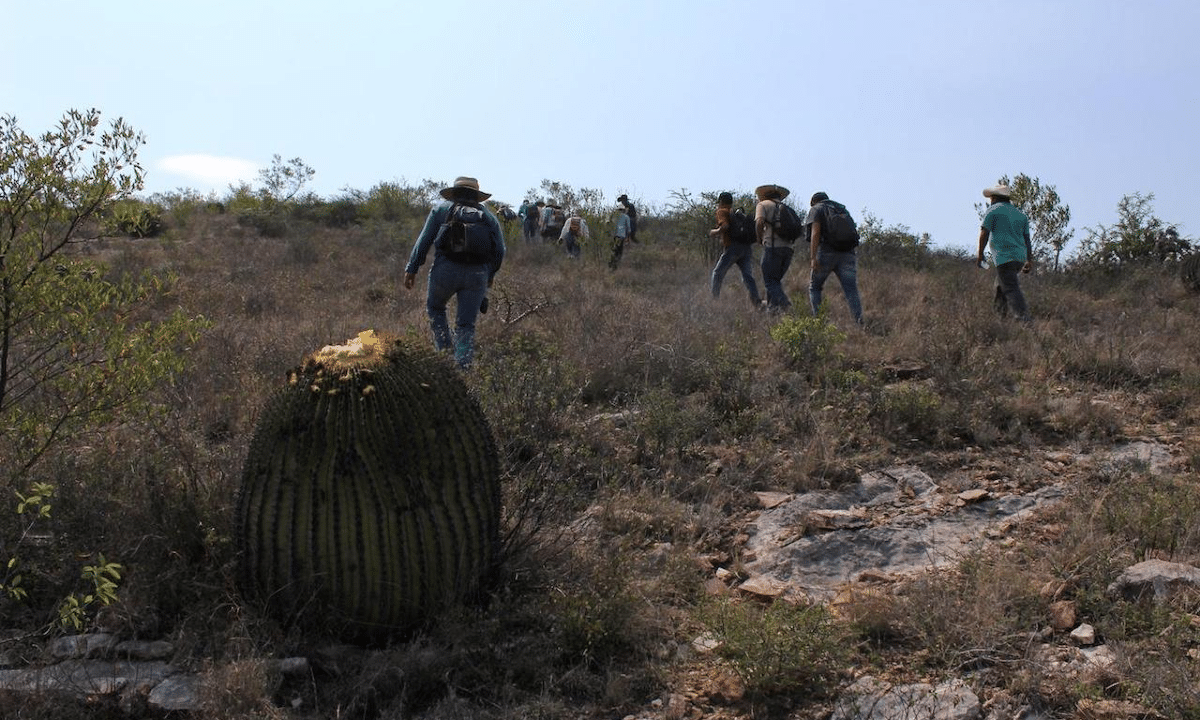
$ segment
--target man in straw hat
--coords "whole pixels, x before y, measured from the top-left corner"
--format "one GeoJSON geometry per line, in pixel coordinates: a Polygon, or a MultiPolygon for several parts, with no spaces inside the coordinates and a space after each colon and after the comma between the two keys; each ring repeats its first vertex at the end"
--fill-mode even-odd
{"type": "Polygon", "coordinates": [[[430,247],[434,248],[434,260],[429,271],[426,305],[436,348],[441,351],[452,351],[460,367],[469,368],[474,359],[476,319],[481,310],[486,310],[486,293],[501,266],[506,250],[501,228],[497,218],[482,204],[491,194],[480,191],[476,178],[460,177],[440,193],[446,201],[431,210],[411,252],[405,271],[404,285],[407,290],[414,287],[417,269],[424,263],[430,247]],[[451,297],[456,297],[456,325],[453,335],[448,326],[446,308],[451,297]]]}
{"type": "Polygon", "coordinates": [[[766,307],[769,311],[782,312],[790,308],[791,302],[783,287],[783,280],[792,261],[794,253],[794,240],[787,240],[777,235],[776,231],[781,211],[782,201],[790,194],[787,188],[774,184],[767,184],[756,187],[755,192],[758,201],[755,210],[755,221],[757,236],[764,249],[761,261],[761,269],[766,296],[766,307]]]}
{"type": "Polygon", "coordinates": [[[994,301],[997,311],[1004,317],[1011,311],[1017,320],[1026,321],[1030,319],[1027,304],[1019,283],[1019,273],[1030,273],[1034,265],[1028,217],[1011,203],[1011,191],[1007,185],[996,185],[983,190],[983,194],[991,202],[981,224],[977,257],[977,262],[982,266],[984,262],[984,251],[990,242],[992,258],[997,270],[997,282],[994,301]]]}

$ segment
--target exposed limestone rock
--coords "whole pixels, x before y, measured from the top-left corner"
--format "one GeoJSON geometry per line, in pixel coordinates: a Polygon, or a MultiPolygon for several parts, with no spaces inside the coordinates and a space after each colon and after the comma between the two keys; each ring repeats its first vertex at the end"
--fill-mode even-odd
{"type": "Polygon", "coordinates": [[[1200,570],[1194,566],[1154,559],[1138,563],[1126,569],[1106,590],[1112,596],[1118,596],[1133,600],[1152,594],[1157,599],[1162,600],[1182,590],[1200,588],[1200,570]]]}
{"type": "Polygon", "coordinates": [[[986,541],[985,530],[992,529],[992,535],[1040,508],[1061,500],[1065,491],[1057,483],[1025,494],[1009,493],[979,499],[969,504],[957,505],[957,493],[945,493],[929,475],[914,467],[894,467],[864,474],[859,483],[836,490],[821,490],[802,494],[774,508],[763,511],[753,523],[743,556],[746,572],[782,583],[789,594],[825,599],[835,595],[838,587],[865,574],[880,575],[910,574],[927,568],[953,564],[968,550],[986,541]],[[813,535],[814,518],[844,521],[845,525],[813,535]]]}
{"type": "Polygon", "coordinates": [[[982,713],[980,700],[962,680],[953,680],[934,686],[924,683],[896,686],[865,675],[847,688],[831,716],[831,720],[909,720],[915,718],[927,718],[939,720],[978,720],[982,713]]]}

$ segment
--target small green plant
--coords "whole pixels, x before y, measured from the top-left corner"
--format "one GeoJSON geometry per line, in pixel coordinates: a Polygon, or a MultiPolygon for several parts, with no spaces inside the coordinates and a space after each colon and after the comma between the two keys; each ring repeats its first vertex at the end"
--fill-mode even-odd
{"type": "MultiPolygon", "coordinates": [[[[49,519],[51,510],[50,499],[54,491],[54,487],[46,483],[34,483],[27,495],[17,491],[15,493],[19,501],[15,510],[18,516],[31,516],[25,524],[21,539],[25,538],[39,520],[49,519]]],[[[20,570],[20,561],[14,556],[7,561],[4,574],[0,581],[0,591],[13,600],[20,601],[27,600],[28,594],[23,585],[23,576],[20,570]]]]}
{"type": "Polygon", "coordinates": [[[940,420],[942,400],[934,388],[922,383],[900,383],[883,388],[882,395],[876,407],[876,413],[882,425],[884,433],[896,439],[902,440],[911,438],[930,439],[935,437],[941,425],[940,420]]]}
{"type": "Polygon", "coordinates": [[[109,562],[100,554],[96,565],[88,565],[83,568],[80,578],[88,585],[88,589],[80,593],[69,593],[59,605],[57,623],[61,629],[82,630],[89,611],[97,605],[109,605],[117,600],[117,589],[123,568],[120,564],[109,562]]]}
{"type": "MultiPolygon", "coordinates": [[[[80,576],[88,587],[83,591],[69,593],[58,606],[55,624],[61,629],[81,630],[86,622],[89,611],[98,605],[109,605],[117,600],[117,591],[123,566],[109,561],[100,553],[97,564],[84,566],[80,576]]],[[[19,516],[28,517],[20,540],[24,540],[39,522],[49,520],[52,512],[52,500],[55,490],[52,484],[38,482],[32,484],[28,493],[15,492],[19,501],[15,510],[19,516]]],[[[28,600],[28,593],[24,587],[19,558],[14,556],[7,561],[4,574],[0,579],[0,591],[16,602],[28,600]]]]}
{"type": "Polygon", "coordinates": [[[849,659],[848,631],[836,623],[823,605],[798,605],[777,601],[765,606],[722,598],[701,607],[700,618],[720,642],[719,652],[733,667],[745,683],[748,691],[758,694],[790,693],[800,691],[817,694],[835,684],[837,673],[849,659]]]}
{"type": "Polygon", "coordinates": [[[818,365],[841,359],[836,347],[846,339],[846,335],[826,319],[823,313],[815,317],[797,314],[786,315],[770,329],[771,337],[780,344],[790,360],[795,364],[802,366],[818,365]]]}

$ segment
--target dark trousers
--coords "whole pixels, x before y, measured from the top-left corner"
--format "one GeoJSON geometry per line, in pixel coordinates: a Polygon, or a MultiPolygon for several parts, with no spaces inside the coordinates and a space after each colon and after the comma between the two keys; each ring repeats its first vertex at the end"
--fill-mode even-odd
{"type": "Polygon", "coordinates": [[[1001,316],[1006,317],[1011,313],[1017,320],[1029,320],[1029,314],[1027,304],[1020,286],[1019,276],[1025,262],[1019,261],[1010,261],[997,266],[997,282],[994,303],[996,310],[1001,316]]]}

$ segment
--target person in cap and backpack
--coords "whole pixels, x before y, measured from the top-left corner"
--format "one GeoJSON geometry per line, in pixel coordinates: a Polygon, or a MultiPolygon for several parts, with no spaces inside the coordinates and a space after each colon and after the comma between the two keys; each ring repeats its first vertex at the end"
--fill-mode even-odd
{"type": "Polygon", "coordinates": [[[619,204],[616,208],[617,215],[611,256],[609,262],[610,271],[615,271],[621,259],[626,241],[630,238],[631,230],[631,221],[628,215],[627,205],[619,204]]]}
{"type": "Polygon", "coordinates": [[[810,208],[804,221],[809,233],[811,271],[809,285],[809,296],[811,308],[814,317],[818,315],[822,300],[822,289],[830,274],[836,275],[841,286],[854,321],[859,325],[863,324],[861,300],[857,284],[856,248],[859,243],[859,236],[853,220],[844,205],[831,200],[825,192],[817,192],[810,198],[810,208]]]}
{"type": "Polygon", "coordinates": [[[524,203],[519,207],[518,214],[522,221],[522,234],[523,238],[526,243],[532,243],[537,234],[541,210],[540,203],[536,202],[532,199],[526,199],[524,203]]]}
{"type": "Polygon", "coordinates": [[[568,217],[560,234],[559,239],[568,255],[573,258],[579,258],[581,251],[581,242],[591,239],[586,221],[580,214],[573,214],[568,217]]]}
{"type": "Polygon", "coordinates": [[[757,240],[754,222],[739,207],[735,212],[732,207],[734,197],[728,192],[721,192],[718,197],[716,216],[717,227],[710,231],[710,236],[719,237],[723,250],[712,272],[711,281],[711,291],[714,298],[719,297],[721,287],[725,276],[730,267],[736,264],[741,272],[743,282],[749,293],[753,306],[757,309],[761,308],[761,300],[756,282],[753,274],[754,246],[757,240]]]}
{"type": "Polygon", "coordinates": [[[557,240],[560,236],[564,224],[566,220],[566,212],[555,200],[551,199],[547,201],[542,213],[541,234],[543,242],[552,242],[557,240]]]}
{"type": "Polygon", "coordinates": [[[622,194],[616,200],[624,206],[629,220],[630,227],[628,240],[635,243],[638,242],[636,235],[638,222],[638,213],[636,207],[628,198],[626,194],[622,194]]]}
{"type": "Polygon", "coordinates": [[[764,248],[761,264],[761,268],[766,296],[766,308],[773,312],[783,312],[790,308],[791,302],[783,287],[783,281],[794,255],[794,239],[788,241],[779,231],[779,223],[783,208],[783,200],[790,194],[788,189],[773,183],[756,187],[755,194],[758,201],[755,210],[755,221],[757,238],[764,248]]]}
{"type": "Polygon", "coordinates": [[[404,287],[410,290],[414,287],[417,271],[424,262],[431,246],[434,250],[434,259],[429,271],[426,305],[435,347],[440,351],[451,351],[460,367],[469,368],[474,358],[476,321],[481,310],[486,311],[486,294],[502,264],[506,249],[499,221],[482,203],[491,195],[480,191],[478,180],[459,176],[451,187],[444,188],[440,193],[446,201],[431,210],[410,254],[405,270],[404,287]],[[447,321],[447,304],[452,297],[456,298],[456,325],[452,335],[447,321]]]}
{"type": "Polygon", "coordinates": [[[983,266],[985,249],[990,243],[992,259],[997,271],[997,282],[994,299],[995,309],[1003,316],[1007,316],[1010,310],[1017,320],[1026,321],[1030,319],[1027,303],[1020,286],[1019,275],[1033,270],[1033,254],[1031,245],[1030,224],[1027,216],[1011,202],[1011,189],[1006,185],[997,185],[983,190],[983,195],[991,201],[981,224],[977,257],[978,265],[983,266]]]}

